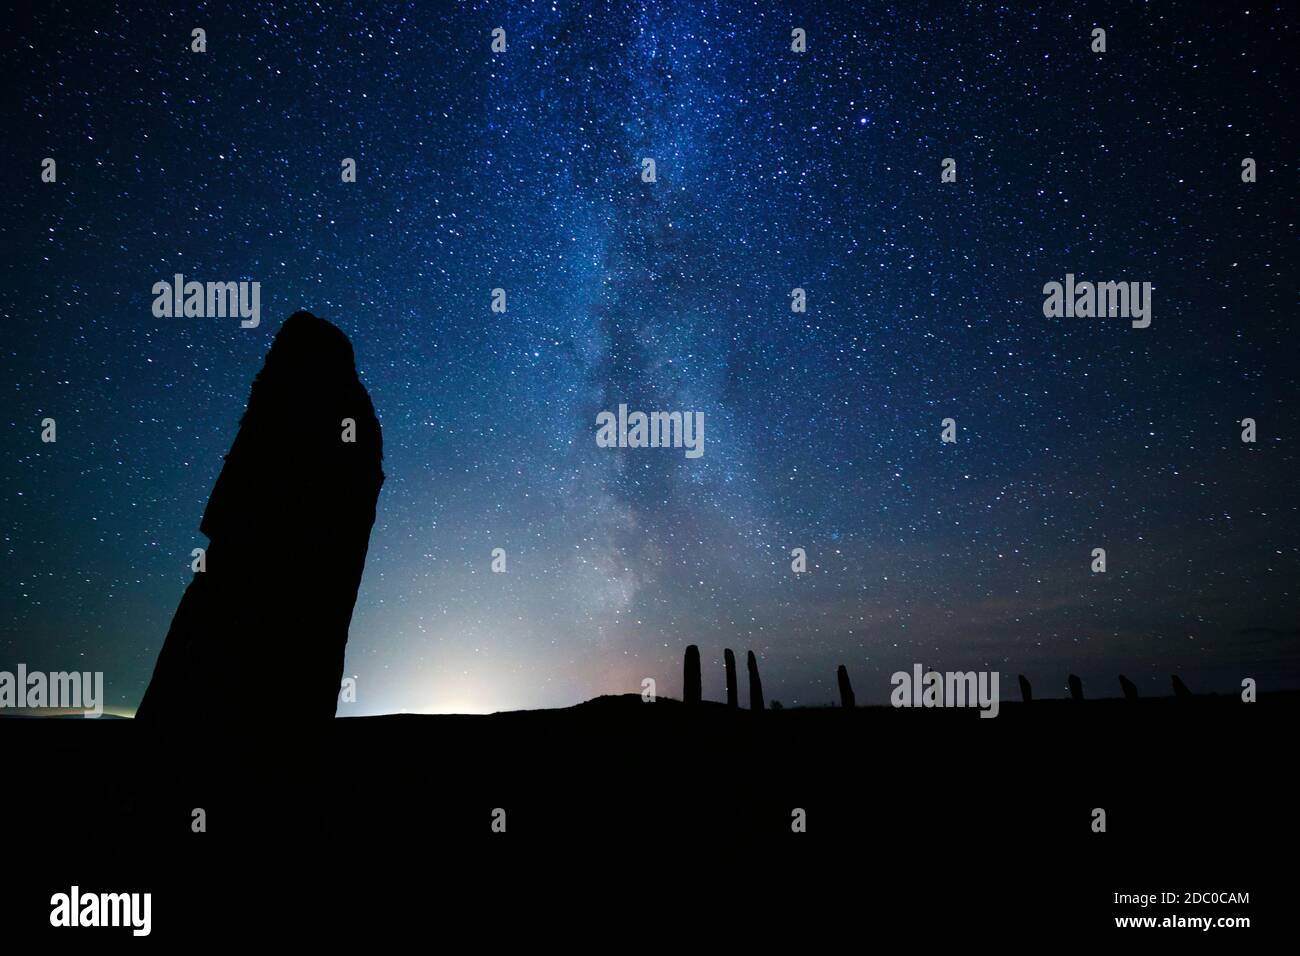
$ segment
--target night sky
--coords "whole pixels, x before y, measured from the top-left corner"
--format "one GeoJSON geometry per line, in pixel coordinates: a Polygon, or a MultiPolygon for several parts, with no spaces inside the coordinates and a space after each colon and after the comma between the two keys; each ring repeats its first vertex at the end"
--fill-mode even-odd
{"type": "MultiPolygon", "coordinates": [[[[679,696],[684,645],[701,646],[705,697],[723,697],[722,648],[757,652],[768,698],[792,707],[833,701],[836,664],[848,665],[860,703],[886,703],[894,670],[999,669],[1005,698],[1023,672],[1041,696],[1061,696],[1070,671],[1092,696],[1118,696],[1121,671],[1146,695],[1166,694],[1174,671],[1196,692],[1299,686],[1298,561],[1294,15],[1283,5],[1049,4],[1044,12],[1006,4],[558,3],[322,4],[35,4],[4,16],[1,264],[0,668],[104,670],[109,709],[134,711],[188,578],[201,515],[274,332],[299,307],[333,321],[349,335],[384,430],[385,482],[347,650],[359,701],[339,714],[557,707],[657,680],[659,694],[679,696]],[[220,318],[154,318],[152,285],[177,273],[199,280],[261,282],[261,326],[220,318]],[[618,407],[705,413],[705,451],[596,448],[595,415],[618,407]],[[1043,317],[1043,285],[1069,273],[1081,280],[1153,282],[1153,321],[1043,317]],[[957,183],[940,183],[943,158],[957,159],[957,183]],[[1258,443],[1241,442],[1243,417],[1257,419],[1258,443]],[[1107,53],[1090,52],[1094,26],[1107,29],[1107,53]],[[207,53],[190,52],[192,28],[207,30],[207,53]],[[42,158],[57,160],[57,183],[40,182],[42,158]],[[940,443],[943,418],[957,420],[957,443],[940,443]],[[1107,549],[1107,573],[1090,572],[1094,547],[1107,549]],[[807,30],[807,53],[790,51],[792,28],[807,30]],[[1257,160],[1258,182],[1242,183],[1242,158],[1257,160]],[[57,443],[40,442],[44,417],[57,420],[57,443]],[[506,29],[507,52],[491,53],[492,28],[506,29]],[[807,549],[808,573],[790,571],[796,547],[807,549]],[[340,181],[343,158],[357,160],[357,182],[340,181]],[[507,312],[490,311],[492,289],[506,289],[507,312]],[[657,183],[641,181],[642,158],[655,158],[657,183]],[[793,288],[807,290],[807,313],[791,311],[793,288]],[[507,573],[490,571],[495,547],[507,550],[507,573]]],[[[266,687],[252,658],[219,707],[292,706],[293,687],[266,687]]]]}

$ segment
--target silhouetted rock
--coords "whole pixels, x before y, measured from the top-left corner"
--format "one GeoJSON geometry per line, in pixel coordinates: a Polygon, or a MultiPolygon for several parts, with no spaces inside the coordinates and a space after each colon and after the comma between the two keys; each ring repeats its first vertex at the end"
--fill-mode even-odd
{"type": "Polygon", "coordinates": [[[747,654],[747,664],[750,700],[750,711],[762,711],[764,707],[764,700],[762,687],[755,655],[751,650],[747,654]]]}
{"type": "Polygon", "coordinates": [[[687,646],[685,654],[684,669],[684,684],[683,699],[686,704],[699,704],[702,696],[701,685],[701,668],[699,651],[697,646],[692,644],[687,646]]]}
{"type": "Polygon", "coordinates": [[[1022,698],[1025,703],[1032,701],[1032,690],[1029,680],[1023,675],[1018,675],[1019,686],[1022,698]]]}
{"type": "Polygon", "coordinates": [[[1119,675],[1119,680],[1125,699],[1130,701],[1138,699],[1138,691],[1136,686],[1128,679],[1123,675],[1119,675]]]}
{"type": "Polygon", "coordinates": [[[730,649],[724,649],[724,658],[726,677],[727,707],[738,708],[737,676],[736,665],[734,652],[730,649]]]}
{"type": "Polygon", "coordinates": [[[1084,701],[1081,679],[1071,673],[1068,677],[1068,683],[1070,698],[1075,701],[1084,701]]]}
{"type": "Polygon", "coordinates": [[[1194,695],[1186,686],[1177,675],[1172,675],[1172,684],[1175,697],[1179,699],[1191,699],[1194,695]]]}
{"type": "Polygon", "coordinates": [[[357,375],[351,343],[337,327],[306,312],[297,312],[282,325],[251,388],[247,409],[207,504],[199,529],[209,540],[204,571],[195,573],[180,600],[136,719],[164,727],[219,720],[224,727],[245,717],[260,729],[327,721],[334,717],[341,685],[349,626],[363,570],[383,476],[381,431],[372,403],[357,375]],[[349,437],[344,419],[354,422],[349,437]]]}
{"type": "Polygon", "coordinates": [[[845,665],[839,665],[837,672],[837,678],[839,689],[841,705],[845,708],[854,708],[856,705],[856,700],[845,665]]]}

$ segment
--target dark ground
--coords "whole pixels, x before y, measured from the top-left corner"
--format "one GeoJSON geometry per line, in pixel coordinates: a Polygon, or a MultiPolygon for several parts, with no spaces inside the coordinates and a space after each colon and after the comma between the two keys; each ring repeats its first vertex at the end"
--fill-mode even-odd
{"type": "MultiPolygon", "coordinates": [[[[843,931],[849,943],[942,931],[992,943],[1101,936],[1151,942],[1152,933],[1187,938],[1201,930],[1115,929],[1115,915],[1251,916],[1252,930],[1211,929],[1204,937],[1258,940],[1279,928],[1295,863],[1293,693],[1244,704],[1236,698],[1005,702],[997,719],[978,719],[976,710],[791,710],[753,714],[708,703],[694,711],[675,701],[606,697],[564,710],[473,716],[396,716],[338,719],[321,738],[217,747],[191,736],[152,742],[132,720],[3,718],[0,724],[8,869],[0,918],[9,934],[47,931],[50,895],[77,883],[88,890],[153,892],[154,938],[253,937],[259,928],[294,935],[416,931],[442,943],[446,925],[464,923],[489,936],[517,930],[559,944],[608,919],[603,941],[650,944],[799,930],[804,950],[843,931]],[[1116,905],[1114,893],[1250,892],[1248,905],[1141,907],[1116,905]],[[207,810],[207,833],[190,831],[194,807],[207,810]],[[790,832],[795,807],[807,810],[807,833],[790,832]],[[1107,832],[1090,829],[1094,807],[1106,809],[1107,832]],[[491,832],[492,811],[506,809],[506,833],[491,832]]],[[[91,942],[124,930],[73,930],[91,942]]]]}

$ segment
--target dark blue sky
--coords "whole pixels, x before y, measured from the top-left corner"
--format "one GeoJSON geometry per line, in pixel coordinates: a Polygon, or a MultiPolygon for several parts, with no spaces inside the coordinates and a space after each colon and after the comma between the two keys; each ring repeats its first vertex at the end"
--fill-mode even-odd
{"type": "MultiPolygon", "coordinates": [[[[1117,672],[1159,695],[1175,670],[1197,691],[1297,685],[1296,369],[1294,16],[1281,3],[1211,11],[1184,4],[961,7],[922,4],[560,3],[374,4],[108,5],[45,3],[6,16],[0,215],[3,419],[0,453],[0,667],[104,670],[110,707],[135,708],[187,578],[201,513],[273,334],[298,307],[334,321],[349,335],[384,429],[386,481],[348,646],[360,713],[553,707],[658,680],[660,693],[679,694],[682,648],[701,645],[705,696],[722,696],[722,647],[759,654],[768,696],[792,706],[833,700],[836,664],[848,665],[861,703],[884,703],[892,671],[925,666],[1026,673],[1043,696],[1056,696],[1074,671],[1094,696],[1118,693],[1117,672]],[[635,409],[704,411],[706,454],[596,448],[595,415],[623,401],[635,409]],[[1042,286],[1065,277],[1154,283],[1153,324],[1140,331],[1121,319],[1044,319],[1042,286]],[[193,279],[260,281],[262,323],[152,316],[152,284],[180,272],[193,279]],[[793,547],[808,550],[809,574],[790,573],[793,547]],[[957,419],[958,444],[939,443],[942,418],[957,419]],[[1239,420],[1258,420],[1258,444],[1241,443],[1239,420]],[[1105,55],[1088,50],[1094,25],[1108,29],[1105,55]],[[958,160],[958,183],[940,183],[942,158],[958,160]],[[791,28],[807,29],[808,53],[790,52],[791,28]],[[1090,573],[1092,548],[1107,549],[1109,572],[1090,573]],[[207,30],[208,52],[189,52],[191,28],[207,30]],[[494,547],[507,549],[508,573],[489,572],[494,547]],[[45,156],[58,160],[58,183],[39,181],[45,156]],[[807,289],[808,312],[790,311],[791,288],[807,289]],[[340,182],[342,158],[357,159],[357,183],[340,182]],[[55,445],[38,439],[45,416],[59,423],[55,445]],[[1245,156],[1257,159],[1258,183],[1240,181],[1245,156]],[[507,52],[492,55],[490,31],[507,30],[507,52]],[[507,313],[489,311],[495,287],[507,289],[507,313]],[[656,159],[658,182],[640,181],[645,156],[656,159]]],[[[292,689],[260,686],[255,658],[232,681],[232,707],[292,701],[292,689]]]]}

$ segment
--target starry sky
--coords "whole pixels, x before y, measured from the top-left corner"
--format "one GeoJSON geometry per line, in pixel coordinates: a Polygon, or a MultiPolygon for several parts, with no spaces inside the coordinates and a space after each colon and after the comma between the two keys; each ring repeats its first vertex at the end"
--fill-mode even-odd
{"type": "MultiPolygon", "coordinates": [[[[657,680],[659,694],[680,695],[683,646],[701,646],[705,697],[723,697],[722,648],[758,654],[768,697],[791,707],[835,700],[835,665],[848,665],[860,703],[886,703],[893,670],[977,668],[1028,675],[1038,696],[1062,696],[1069,671],[1095,696],[1117,695],[1122,671],[1146,694],[1167,694],[1172,671],[1200,691],[1298,686],[1296,442],[1294,16],[1284,5],[1054,4],[634,2],[71,4],[55,0],[6,14],[0,218],[3,420],[0,442],[0,668],[104,670],[109,710],[134,711],[186,582],[201,515],[274,332],[299,307],[336,322],[350,337],[384,430],[386,479],[347,650],[358,699],[339,713],[470,712],[561,706],[657,680]],[[1154,283],[1152,327],[1139,331],[1121,319],[1044,319],[1042,286],[1065,277],[1154,283]],[[234,319],[153,317],[151,286],[178,273],[201,280],[261,281],[261,327],[247,331],[234,319]],[[618,407],[704,412],[706,453],[596,448],[595,415],[618,407]],[[1258,420],[1258,443],[1241,442],[1241,418],[1258,420]],[[790,549],[807,549],[808,573],[792,573],[790,549]],[[1107,29],[1107,53],[1090,52],[1092,27],[1107,29]],[[1258,183],[1241,182],[1241,158],[1257,160],[1258,183]],[[956,158],[958,182],[940,183],[943,158],[956,158]],[[207,30],[207,53],[190,52],[192,28],[207,30]],[[39,181],[45,156],[57,159],[58,182],[39,181]],[[56,418],[58,442],[39,441],[44,417],[56,418]],[[1090,572],[1094,547],[1107,549],[1107,573],[1090,572]],[[792,28],[807,30],[807,53],[790,51],[792,28]],[[939,442],[945,417],[957,420],[957,443],[939,442]],[[342,158],[357,160],[357,182],[341,182],[342,158]],[[506,289],[507,312],[491,312],[491,289],[506,289]],[[807,313],[791,311],[793,288],[807,290],[807,313]],[[494,27],[506,29],[507,51],[490,51],[494,27]],[[507,573],[490,571],[496,547],[507,551],[507,573]],[[641,181],[644,157],[656,160],[657,182],[641,181]]],[[[254,658],[231,682],[232,709],[293,693],[260,685],[254,658]]]]}

